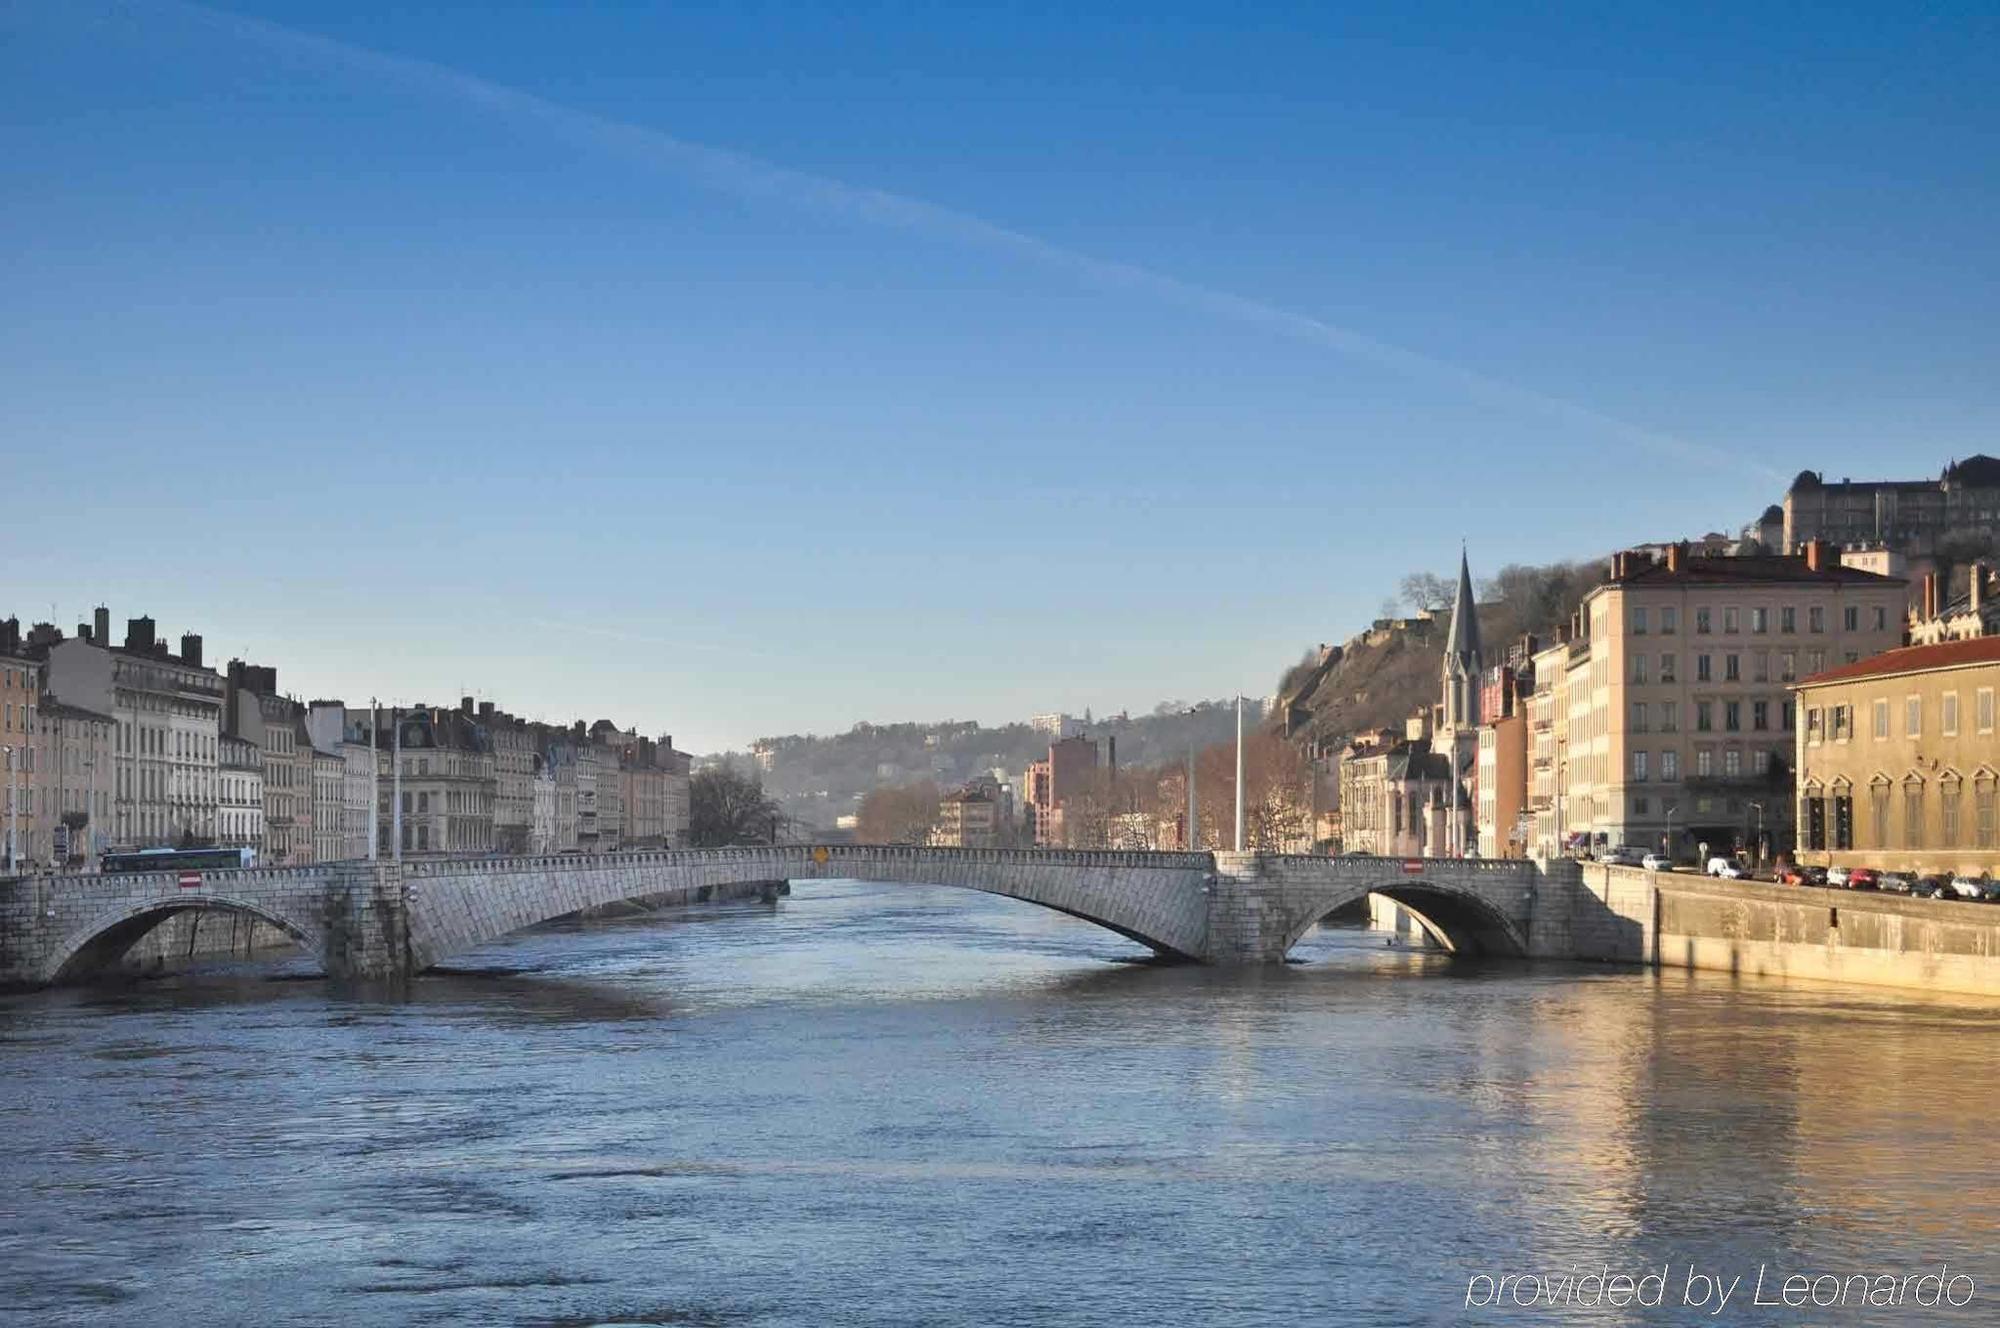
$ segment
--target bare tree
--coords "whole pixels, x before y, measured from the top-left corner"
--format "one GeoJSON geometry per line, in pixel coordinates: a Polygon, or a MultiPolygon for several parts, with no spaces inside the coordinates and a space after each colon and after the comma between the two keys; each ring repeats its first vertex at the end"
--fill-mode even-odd
{"type": "Polygon", "coordinates": [[[689,844],[700,847],[775,843],[786,819],[775,801],[766,795],[760,780],[722,763],[695,773],[689,784],[689,844]]]}
{"type": "Polygon", "coordinates": [[[1433,573],[1419,571],[1408,574],[1399,582],[1398,591],[1401,601],[1417,612],[1428,611],[1440,612],[1451,604],[1455,588],[1454,583],[1433,573]]]}
{"type": "Polygon", "coordinates": [[[875,788],[864,796],[857,815],[856,836],[861,843],[882,844],[924,844],[928,842],[939,813],[940,791],[934,782],[926,780],[910,784],[875,788]]]}

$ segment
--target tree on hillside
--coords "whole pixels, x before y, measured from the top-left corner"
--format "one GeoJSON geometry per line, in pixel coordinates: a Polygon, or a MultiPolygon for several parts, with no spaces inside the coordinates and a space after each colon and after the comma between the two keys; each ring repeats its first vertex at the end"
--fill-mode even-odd
{"type": "Polygon", "coordinates": [[[1441,612],[1451,605],[1455,588],[1455,583],[1433,573],[1418,571],[1404,576],[1399,584],[1398,591],[1400,599],[1414,612],[1432,611],[1441,612]]]}
{"type": "Polygon", "coordinates": [[[696,847],[769,844],[775,842],[785,819],[777,803],[766,794],[759,778],[724,764],[710,766],[692,776],[689,787],[689,844],[696,847]]]}

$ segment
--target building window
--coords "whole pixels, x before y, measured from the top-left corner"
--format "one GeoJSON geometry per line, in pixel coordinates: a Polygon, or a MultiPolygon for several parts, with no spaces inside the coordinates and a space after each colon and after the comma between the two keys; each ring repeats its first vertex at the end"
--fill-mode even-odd
{"type": "Polygon", "coordinates": [[[1808,794],[1804,802],[1804,813],[1806,848],[1820,850],[1826,849],[1826,803],[1821,799],[1808,794]]]}
{"type": "Polygon", "coordinates": [[[1678,754],[1676,750],[1668,749],[1660,752],[1660,778],[1667,783],[1678,779],[1678,754]]]}
{"type": "Polygon", "coordinates": [[[1661,610],[1660,630],[1662,634],[1676,634],[1678,621],[1678,611],[1676,606],[1663,606],[1661,610]]]}
{"type": "Polygon", "coordinates": [[[1643,796],[1635,796],[1632,801],[1632,808],[1635,816],[1643,817],[1648,815],[1650,810],[1649,798],[1643,796]]]}
{"type": "Polygon", "coordinates": [[[1631,705],[1631,731],[1637,733],[1643,733],[1647,731],[1647,704],[1642,701],[1633,701],[1631,705]]]}
{"type": "Polygon", "coordinates": [[[1712,768],[1713,762],[1711,749],[1706,747],[1696,749],[1696,778],[1709,778],[1713,772],[1712,768]]]}
{"type": "Polygon", "coordinates": [[[1922,705],[1920,697],[1912,696],[1906,698],[1905,707],[1905,737],[1920,737],[1922,730],[1922,705]]]}
{"type": "Polygon", "coordinates": [[[1904,847],[1914,849],[1923,848],[1924,812],[1924,801],[1923,784],[1913,781],[1904,785],[1904,847]]]}
{"type": "Polygon", "coordinates": [[[1886,848],[1890,843],[1889,824],[1890,790],[1886,783],[1871,785],[1871,817],[1872,841],[1869,847],[1886,848]]]}
{"type": "Polygon", "coordinates": [[[1696,679],[1699,683],[1712,681],[1712,658],[1708,653],[1697,654],[1697,666],[1696,679]]]}
{"type": "Polygon", "coordinates": [[[1751,631],[1756,634],[1766,633],[1768,629],[1768,609],[1761,607],[1753,607],[1750,612],[1751,631]]]}
{"type": "Polygon", "coordinates": [[[1673,701],[1662,702],[1660,707],[1661,715],[1660,731],[1668,733],[1678,732],[1678,703],[1673,701]]]}
{"type": "Polygon", "coordinates": [[[1754,680],[1759,683],[1765,683],[1769,681],[1769,651],[1760,650],[1753,653],[1753,672],[1754,680]]]}
{"type": "Polygon", "coordinates": [[[1712,730],[1712,703],[1707,701],[1698,701],[1695,706],[1696,730],[1700,732],[1707,732],[1712,730]]]}
{"type": "Polygon", "coordinates": [[[1648,680],[1648,657],[1644,654],[1634,654],[1632,661],[1632,673],[1631,682],[1636,685],[1645,685],[1648,680]]]}
{"type": "Polygon", "coordinates": [[[1724,708],[1724,725],[1725,731],[1734,732],[1741,731],[1741,703],[1733,700],[1725,703],[1724,708]]]}
{"type": "Polygon", "coordinates": [[[1707,635],[1711,633],[1711,611],[1705,607],[1696,608],[1695,617],[1695,633],[1701,635],[1707,635]]]}
{"type": "Polygon", "coordinates": [[[1811,674],[1818,674],[1826,669],[1826,651],[1822,649],[1813,649],[1808,652],[1808,669],[1811,674]]]}
{"type": "Polygon", "coordinates": [[[1725,607],[1724,612],[1723,630],[1725,634],[1736,634],[1739,630],[1739,610],[1735,607],[1725,607]]]}
{"type": "Polygon", "coordinates": [[[1636,750],[1631,753],[1631,779],[1636,782],[1645,782],[1648,777],[1648,767],[1649,753],[1644,750],[1636,750]]]}
{"type": "Polygon", "coordinates": [[[1740,656],[1732,651],[1725,656],[1725,681],[1732,682],[1740,681],[1741,677],[1740,664],[1740,656]]]}
{"type": "Polygon", "coordinates": [[[1958,717],[1959,699],[1957,691],[1950,691],[1943,694],[1941,699],[1940,728],[1941,736],[1954,737],[1958,735],[1958,717]]]}
{"type": "MultiPolygon", "coordinates": [[[[1664,653],[1660,655],[1659,676],[1660,683],[1671,684],[1677,682],[1677,674],[1676,655],[1672,653],[1664,653]]],[[[1991,692],[1987,693],[1990,711],[1991,692]]]]}
{"type": "Polygon", "coordinates": [[[1785,651],[1781,657],[1781,668],[1780,681],[1789,682],[1796,680],[1796,668],[1797,656],[1795,651],[1785,651]]]}
{"type": "Polygon", "coordinates": [[[1843,617],[1843,627],[1845,631],[1852,632],[1859,630],[1859,606],[1850,605],[1844,608],[1843,617]]]}
{"type": "Polygon", "coordinates": [[[1634,606],[1631,611],[1632,635],[1645,635],[1647,632],[1648,612],[1644,606],[1634,606]]]}
{"type": "Polygon", "coordinates": [[[1948,849],[1957,848],[1959,841],[1959,830],[1961,783],[1955,779],[1947,779],[1941,783],[1940,824],[1940,847],[1948,849]]]}
{"type": "Polygon", "coordinates": [[[1757,700],[1752,702],[1752,730],[1762,731],[1769,730],[1769,702],[1764,700],[1757,700]]]}
{"type": "Polygon", "coordinates": [[[1824,608],[1820,606],[1810,606],[1808,612],[1808,630],[1813,633],[1823,633],[1825,629],[1824,608]]]}
{"type": "Polygon", "coordinates": [[[1887,622],[1886,607],[1878,605],[1873,608],[1873,624],[1875,632],[1881,632],[1887,630],[1887,622]]]}
{"type": "Polygon", "coordinates": [[[1851,796],[1838,793],[1833,800],[1833,846],[1837,849],[1853,849],[1853,804],[1851,796]]]}
{"type": "Polygon", "coordinates": [[[1886,740],[1889,736],[1889,703],[1887,699],[1876,699],[1872,705],[1872,737],[1877,740],[1886,740]]]}
{"type": "Polygon", "coordinates": [[[1995,694],[1992,688],[1982,688],[1975,693],[1975,724],[1978,733],[1985,734],[1993,732],[1995,725],[1995,694]]]}
{"type": "Polygon", "coordinates": [[[1992,849],[1996,843],[1996,781],[1992,775],[1984,775],[1975,783],[1975,846],[1982,849],[1992,849]]]}
{"type": "Polygon", "coordinates": [[[1784,633],[1794,633],[1796,629],[1796,610],[1794,606],[1781,606],[1780,611],[1780,631],[1784,633]]]}
{"type": "Polygon", "coordinates": [[[1723,770],[1725,777],[1734,778],[1741,775],[1741,751],[1733,746],[1724,750],[1724,766],[1723,770]]]}

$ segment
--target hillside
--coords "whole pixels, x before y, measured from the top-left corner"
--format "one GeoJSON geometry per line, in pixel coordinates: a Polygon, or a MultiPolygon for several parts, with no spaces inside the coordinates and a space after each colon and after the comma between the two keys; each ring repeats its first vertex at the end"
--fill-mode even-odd
{"type": "MultiPolygon", "coordinates": [[[[770,768],[763,775],[765,786],[790,815],[811,826],[830,827],[837,816],[855,812],[860,796],[877,787],[927,779],[948,787],[996,767],[1012,775],[1046,754],[1050,737],[1023,722],[991,727],[968,721],[944,720],[926,723],[860,724],[840,735],[785,735],[761,739],[753,746],[770,751],[770,768]]],[[[1165,702],[1147,714],[1090,718],[1084,732],[1107,750],[1113,738],[1121,767],[1183,759],[1190,744],[1200,747],[1229,740],[1234,735],[1234,702],[1217,700],[1189,705],[1165,702]]],[[[1261,702],[1246,702],[1246,720],[1261,722],[1261,702]]],[[[722,755],[734,764],[749,765],[752,756],[741,752],[722,755]]]]}

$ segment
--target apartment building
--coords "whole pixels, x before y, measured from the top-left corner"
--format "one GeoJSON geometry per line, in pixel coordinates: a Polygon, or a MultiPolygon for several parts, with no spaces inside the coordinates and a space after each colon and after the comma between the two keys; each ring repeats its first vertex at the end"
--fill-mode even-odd
{"type": "Polygon", "coordinates": [[[1098,749],[1087,737],[1079,735],[1060,739],[1049,746],[1046,759],[1029,764],[1025,782],[1026,799],[1033,810],[1035,825],[1035,842],[1039,845],[1059,845],[1063,843],[1063,807],[1067,799],[1082,792],[1098,767],[1098,749]]]}
{"type": "Polygon", "coordinates": [[[42,705],[38,664],[11,652],[19,646],[18,622],[12,622],[6,641],[0,644],[11,648],[0,654],[0,773],[4,773],[5,789],[0,794],[0,863],[11,869],[34,862],[35,794],[45,761],[41,754],[39,713],[42,705]]]}
{"type": "Polygon", "coordinates": [[[45,695],[35,715],[40,729],[38,787],[33,795],[37,818],[28,844],[35,859],[61,871],[90,871],[110,841],[108,827],[112,822],[116,722],[109,716],[71,705],[45,695]]]}
{"type": "Polygon", "coordinates": [[[180,653],[172,653],[150,617],[129,619],[123,646],[109,646],[109,612],[99,607],[91,625],[80,625],[77,637],[52,641],[42,648],[46,690],[68,704],[113,718],[116,728],[113,756],[113,810],[109,834],[121,846],[164,846],[188,838],[207,840],[215,834],[218,752],[225,688],[217,673],[203,664],[203,638],[191,632],[180,637],[180,653]]]}
{"type": "Polygon", "coordinates": [[[399,796],[403,855],[489,853],[494,849],[494,815],[497,785],[493,756],[484,728],[478,723],[469,699],[456,709],[421,706],[401,713],[395,720],[401,770],[399,792],[384,781],[384,794],[399,796]]]}
{"type": "Polygon", "coordinates": [[[1696,556],[1674,545],[1662,560],[1632,552],[1614,557],[1610,580],[1587,595],[1572,626],[1564,669],[1564,847],[1667,846],[1686,859],[1702,844],[1772,853],[1789,847],[1792,834],[1792,777],[1796,722],[1791,686],[1799,679],[1872,656],[1901,643],[1905,582],[1843,565],[1832,545],[1810,540],[1799,555],[1696,556]]]}
{"type": "MultiPolygon", "coordinates": [[[[931,840],[934,846],[960,848],[992,848],[999,842],[1000,828],[997,801],[984,790],[963,787],[944,795],[940,802],[938,819],[931,840]]],[[[1152,847],[1149,838],[1146,847],[1152,847]]]]}
{"type": "Polygon", "coordinates": [[[1896,649],[1803,679],[1795,690],[1802,721],[1797,738],[1799,860],[1812,865],[1859,865],[1917,873],[2000,874],[2000,827],[1996,827],[1996,792],[2000,792],[2000,731],[1996,731],[1996,694],[2000,694],[2000,637],[1979,637],[1896,649]]]}
{"type": "Polygon", "coordinates": [[[221,847],[249,848],[262,853],[265,843],[262,754],[259,744],[249,739],[224,733],[218,740],[218,803],[216,844],[221,847]]]}

